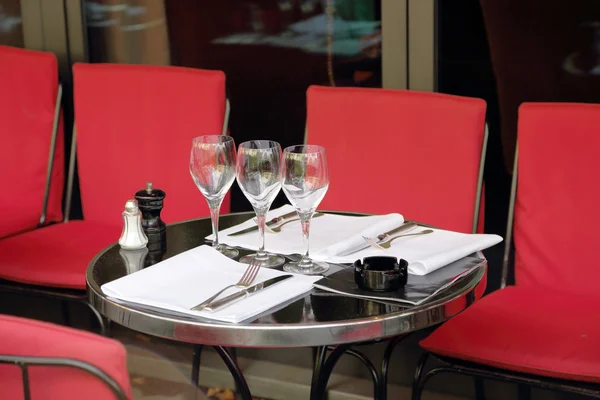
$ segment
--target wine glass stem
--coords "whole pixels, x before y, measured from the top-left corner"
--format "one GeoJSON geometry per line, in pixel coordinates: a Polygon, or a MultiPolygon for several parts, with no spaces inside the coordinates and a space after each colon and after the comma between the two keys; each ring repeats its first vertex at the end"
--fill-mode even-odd
{"type": "Polygon", "coordinates": [[[266,215],[263,213],[258,212],[256,213],[257,217],[257,222],[259,233],[260,239],[260,243],[259,248],[257,252],[257,258],[264,258],[266,257],[266,253],[264,249],[265,247],[265,231],[266,215]]]}
{"type": "Polygon", "coordinates": [[[218,206],[211,206],[210,208],[211,220],[212,228],[214,236],[213,247],[215,248],[219,248],[218,228],[219,217],[220,205],[218,206]]]}
{"type": "Polygon", "coordinates": [[[300,216],[301,224],[302,229],[303,239],[306,249],[305,253],[300,262],[300,264],[310,264],[309,249],[309,236],[311,217],[310,213],[308,216],[300,216]]]}

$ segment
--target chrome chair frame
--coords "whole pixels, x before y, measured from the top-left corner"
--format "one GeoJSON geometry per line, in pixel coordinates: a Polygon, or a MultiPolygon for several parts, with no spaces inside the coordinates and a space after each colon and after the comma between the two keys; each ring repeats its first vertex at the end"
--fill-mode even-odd
{"type": "MultiPolygon", "coordinates": [[[[326,393],[327,383],[334,368],[342,355],[347,354],[352,356],[362,362],[364,366],[368,369],[373,381],[374,395],[374,399],[387,399],[387,384],[389,367],[392,355],[396,345],[409,335],[399,336],[383,340],[390,340],[385,350],[380,370],[377,369],[364,353],[352,349],[350,345],[312,347],[313,371],[311,389],[311,399],[326,399],[326,393]]],[[[478,228],[482,196],[485,165],[489,133],[488,125],[486,121],[484,128],[484,135],[482,144],[476,191],[476,195],[473,215],[472,232],[476,233],[478,228]]],[[[305,127],[304,138],[304,144],[308,143],[308,127],[305,127]]],[[[372,342],[359,344],[364,345],[372,344],[372,342]]],[[[476,380],[476,385],[480,384],[476,380]]]]}
{"type": "Polygon", "coordinates": [[[39,226],[44,226],[46,219],[47,207],[48,203],[54,162],[60,117],[60,113],[62,106],[62,97],[63,89],[61,84],[59,84],[57,94],[54,115],[48,161],[46,179],[41,215],[40,217],[39,226]]]}
{"type": "Polygon", "coordinates": [[[31,394],[29,374],[29,367],[36,366],[71,368],[81,370],[95,377],[107,386],[118,400],[125,400],[127,397],[124,391],[114,379],[97,367],[91,364],[81,361],[68,358],[48,357],[15,356],[11,355],[0,355],[0,364],[13,364],[21,369],[24,398],[24,400],[31,400],[31,394]]]}
{"type": "MultiPolygon", "coordinates": [[[[477,400],[485,400],[484,384],[483,379],[487,379],[517,384],[519,400],[531,400],[531,387],[558,391],[568,394],[575,394],[600,399],[600,385],[577,382],[509,371],[485,366],[458,359],[439,356],[429,352],[425,352],[418,362],[415,372],[412,389],[412,400],[420,400],[422,391],[430,378],[441,373],[454,373],[473,377],[475,381],[475,394],[477,400]],[[429,357],[433,358],[440,365],[433,368],[424,374],[424,370],[429,357]]],[[[514,160],[506,235],[503,259],[500,291],[507,286],[509,265],[514,262],[514,248],[513,237],[514,213],[518,182],[518,143],[517,143],[514,160]]]]}

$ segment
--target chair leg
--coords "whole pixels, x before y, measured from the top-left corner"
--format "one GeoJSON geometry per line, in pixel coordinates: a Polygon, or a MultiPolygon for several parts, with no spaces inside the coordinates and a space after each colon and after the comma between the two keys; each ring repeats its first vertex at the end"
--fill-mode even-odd
{"type": "Polygon", "coordinates": [[[518,400],[530,400],[531,398],[531,388],[529,385],[523,384],[518,384],[518,400]]]}
{"type": "Polygon", "coordinates": [[[423,389],[424,381],[422,385],[421,382],[422,374],[428,359],[429,353],[425,352],[421,357],[418,362],[413,380],[412,389],[412,400],[421,400],[421,393],[423,389]]]}
{"type": "Polygon", "coordinates": [[[474,377],[475,395],[476,400],[485,400],[485,393],[484,382],[482,378],[478,377],[474,377]]]}
{"type": "Polygon", "coordinates": [[[71,322],[69,306],[69,302],[66,300],[61,300],[61,305],[62,317],[65,325],[71,327],[71,322]]]}

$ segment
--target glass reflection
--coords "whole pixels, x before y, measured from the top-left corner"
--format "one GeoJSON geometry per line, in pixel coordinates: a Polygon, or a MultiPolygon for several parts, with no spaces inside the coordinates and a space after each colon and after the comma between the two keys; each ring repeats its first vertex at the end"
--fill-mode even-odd
{"type": "MultiPolygon", "coordinates": [[[[238,143],[258,138],[278,141],[283,148],[303,142],[306,116],[306,90],[309,85],[378,87],[382,86],[381,27],[381,0],[88,0],[85,2],[90,60],[94,62],[138,63],[221,70],[227,74],[228,95],[233,109],[229,123],[230,132],[238,143]]],[[[232,191],[232,210],[251,209],[236,186],[232,191]]],[[[278,195],[272,206],[277,207],[284,203],[283,195],[278,195]]]]}
{"type": "Polygon", "coordinates": [[[0,0],[0,45],[4,45],[16,47],[24,47],[23,29],[22,24],[20,0],[0,0]]]}
{"type": "Polygon", "coordinates": [[[271,316],[267,316],[263,318],[259,318],[256,322],[261,323],[267,323],[271,322],[280,323],[304,323],[349,320],[359,318],[364,318],[376,316],[382,316],[391,313],[399,312],[406,309],[406,307],[398,304],[386,303],[339,295],[328,292],[320,291],[316,291],[307,296],[288,305],[284,308],[273,312],[271,316]]]}

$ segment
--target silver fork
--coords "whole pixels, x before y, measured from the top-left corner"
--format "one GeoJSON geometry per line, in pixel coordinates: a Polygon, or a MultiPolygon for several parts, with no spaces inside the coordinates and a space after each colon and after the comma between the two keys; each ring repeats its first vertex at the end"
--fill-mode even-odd
{"type": "Polygon", "coordinates": [[[203,302],[191,308],[191,310],[198,311],[202,310],[207,306],[221,294],[225,291],[231,288],[242,288],[250,286],[256,277],[259,271],[260,267],[260,262],[255,259],[254,258],[238,282],[234,284],[227,286],[203,302]]]}
{"type": "Polygon", "coordinates": [[[420,232],[415,233],[405,234],[394,236],[381,243],[377,243],[377,241],[372,238],[363,236],[363,239],[373,247],[380,249],[389,249],[392,241],[398,238],[412,236],[426,235],[434,232],[430,229],[427,229],[420,232]]]}

